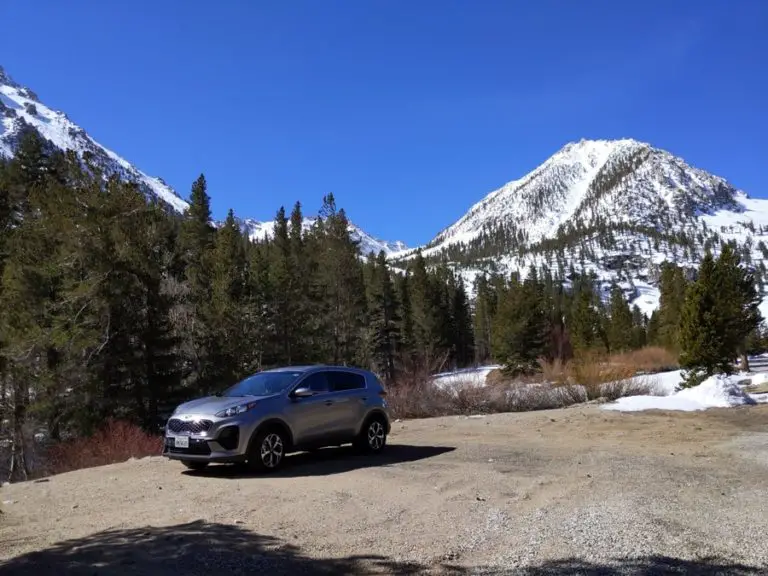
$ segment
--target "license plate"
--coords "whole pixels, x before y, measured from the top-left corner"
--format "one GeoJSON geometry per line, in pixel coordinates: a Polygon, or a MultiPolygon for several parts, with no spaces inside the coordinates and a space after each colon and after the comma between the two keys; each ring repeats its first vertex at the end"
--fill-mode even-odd
{"type": "Polygon", "coordinates": [[[189,446],[189,437],[185,436],[178,436],[180,437],[175,437],[175,444],[174,444],[176,448],[188,448],[189,446]]]}

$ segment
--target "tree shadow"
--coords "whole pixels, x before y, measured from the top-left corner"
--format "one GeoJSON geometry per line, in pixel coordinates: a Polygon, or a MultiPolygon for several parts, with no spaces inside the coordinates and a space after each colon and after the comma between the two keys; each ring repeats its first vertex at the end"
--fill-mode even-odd
{"type": "MultiPolygon", "coordinates": [[[[387,446],[380,454],[371,455],[358,453],[353,447],[344,446],[340,447],[326,448],[310,452],[303,452],[287,456],[280,470],[269,474],[269,477],[304,477],[332,475],[372,467],[382,467],[414,462],[438,456],[455,450],[455,447],[421,446],[397,444],[387,446]]],[[[201,471],[183,471],[185,475],[213,477],[229,479],[239,479],[251,477],[259,477],[259,474],[250,472],[243,466],[231,465],[213,465],[201,471]]]]}
{"type": "Polygon", "coordinates": [[[0,563],[0,576],[51,576],[69,575],[108,576],[162,576],[226,574],[239,575],[263,574],[278,575],[339,575],[395,573],[400,574],[419,574],[423,567],[414,564],[397,562],[380,556],[360,556],[331,559],[315,559],[302,554],[298,545],[286,543],[276,538],[256,534],[237,526],[196,521],[182,525],[106,531],[56,544],[45,550],[31,553],[0,563]]]}
{"type": "Polygon", "coordinates": [[[527,568],[469,567],[444,564],[429,565],[398,561],[379,555],[361,555],[332,558],[313,558],[303,553],[298,543],[287,543],[277,538],[256,534],[238,526],[197,521],[181,525],[105,531],[55,544],[44,550],[28,553],[0,563],[0,576],[85,576],[162,576],[227,574],[236,575],[268,574],[281,575],[349,576],[383,574],[415,575],[420,574],[441,574],[450,576],[479,575],[563,576],[568,575],[601,576],[657,576],[675,574],[698,576],[730,575],[735,576],[750,576],[766,573],[763,569],[725,562],[712,558],[693,561],[657,556],[600,564],[574,559],[547,562],[527,568]]]}

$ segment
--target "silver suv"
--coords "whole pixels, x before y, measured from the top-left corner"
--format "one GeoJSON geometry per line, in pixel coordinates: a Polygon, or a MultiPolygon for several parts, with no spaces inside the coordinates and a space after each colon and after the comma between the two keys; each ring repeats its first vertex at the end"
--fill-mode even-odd
{"type": "Polygon", "coordinates": [[[211,463],[247,463],[250,468],[260,471],[274,470],[280,466],[286,453],[350,443],[365,451],[376,453],[384,448],[391,427],[385,388],[377,377],[369,371],[337,366],[283,367],[257,373],[215,395],[191,401],[178,406],[166,424],[165,431],[164,456],[181,461],[188,469],[201,470],[211,463]]]}

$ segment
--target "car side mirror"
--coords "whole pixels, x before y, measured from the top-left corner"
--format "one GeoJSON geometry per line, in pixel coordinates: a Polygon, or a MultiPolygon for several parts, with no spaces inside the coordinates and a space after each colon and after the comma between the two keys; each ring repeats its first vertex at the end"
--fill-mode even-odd
{"type": "Polygon", "coordinates": [[[292,397],[297,398],[304,398],[314,396],[315,393],[308,387],[299,387],[292,392],[292,397]]]}

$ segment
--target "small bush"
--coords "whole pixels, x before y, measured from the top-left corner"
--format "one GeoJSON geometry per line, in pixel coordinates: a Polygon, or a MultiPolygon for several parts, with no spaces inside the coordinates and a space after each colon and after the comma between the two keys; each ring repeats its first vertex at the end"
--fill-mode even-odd
{"type": "Polygon", "coordinates": [[[601,386],[599,392],[601,398],[610,401],[614,401],[622,397],[642,395],[659,395],[652,381],[644,377],[633,377],[633,378],[606,383],[601,386]]]}
{"type": "Polygon", "coordinates": [[[139,427],[129,422],[117,420],[109,420],[102,429],[92,436],[65,441],[51,446],[48,450],[48,461],[50,472],[54,474],[80,469],[122,462],[129,459],[162,454],[163,438],[149,434],[139,427]]]}
{"type": "Polygon", "coordinates": [[[441,389],[427,382],[414,385],[400,384],[390,387],[388,391],[388,401],[393,417],[400,419],[424,418],[457,414],[452,395],[447,391],[441,389]]]}

